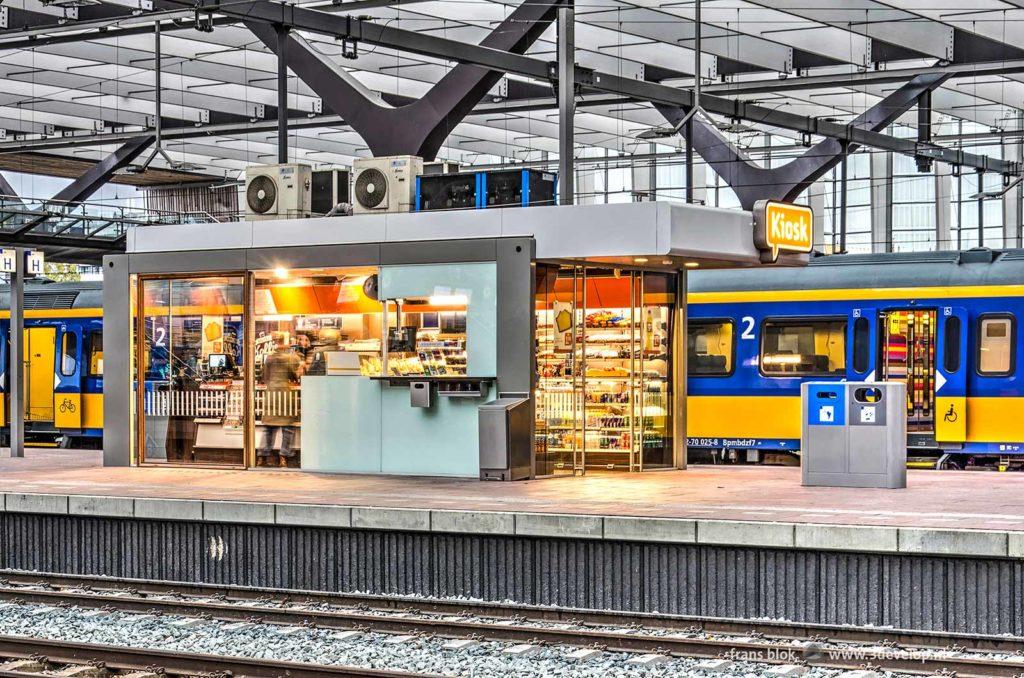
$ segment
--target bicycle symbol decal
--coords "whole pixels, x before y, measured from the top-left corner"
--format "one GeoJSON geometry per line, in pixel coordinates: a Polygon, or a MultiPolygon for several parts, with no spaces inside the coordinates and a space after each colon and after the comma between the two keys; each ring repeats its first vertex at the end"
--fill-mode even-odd
{"type": "Polygon", "coordinates": [[[73,413],[76,411],[76,407],[74,403],[69,399],[65,398],[62,402],[59,408],[60,413],[73,413]]]}

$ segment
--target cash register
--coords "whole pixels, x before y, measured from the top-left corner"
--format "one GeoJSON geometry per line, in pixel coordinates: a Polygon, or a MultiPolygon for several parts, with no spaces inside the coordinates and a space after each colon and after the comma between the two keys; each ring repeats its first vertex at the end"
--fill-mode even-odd
{"type": "Polygon", "coordinates": [[[215,379],[223,377],[230,377],[236,375],[236,369],[233,357],[227,354],[210,354],[205,364],[200,366],[204,373],[202,376],[215,379]]]}

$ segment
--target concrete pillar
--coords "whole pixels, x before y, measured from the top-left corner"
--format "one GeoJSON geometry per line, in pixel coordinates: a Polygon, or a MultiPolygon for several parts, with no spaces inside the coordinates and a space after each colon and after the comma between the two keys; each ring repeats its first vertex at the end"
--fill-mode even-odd
{"type": "Polygon", "coordinates": [[[892,252],[892,154],[887,152],[872,152],[870,164],[871,200],[871,228],[872,252],[892,252]]]}
{"type": "Polygon", "coordinates": [[[948,250],[956,248],[956,244],[951,232],[952,210],[952,195],[953,183],[952,170],[950,166],[942,163],[936,163],[934,173],[936,203],[935,207],[936,239],[936,250],[948,250]]]}
{"type": "Polygon", "coordinates": [[[559,7],[557,11],[557,59],[558,85],[557,89],[559,112],[558,120],[559,132],[559,143],[560,205],[572,204],[575,197],[574,152],[575,72],[574,9],[572,5],[559,7]]]}
{"type": "Polygon", "coordinates": [[[104,316],[103,349],[104,353],[103,400],[104,429],[103,442],[103,466],[127,466],[131,463],[132,435],[134,428],[132,414],[133,381],[132,336],[134,319],[131,314],[128,255],[109,255],[104,258],[103,268],[104,272],[103,296],[104,316]]]}
{"type": "Polygon", "coordinates": [[[24,457],[26,400],[24,371],[26,367],[24,337],[24,288],[26,272],[25,262],[26,250],[20,247],[14,249],[14,271],[10,273],[10,290],[9,299],[10,319],[8,392],[9,392],[9,433],[10,457],[24,457]]]}

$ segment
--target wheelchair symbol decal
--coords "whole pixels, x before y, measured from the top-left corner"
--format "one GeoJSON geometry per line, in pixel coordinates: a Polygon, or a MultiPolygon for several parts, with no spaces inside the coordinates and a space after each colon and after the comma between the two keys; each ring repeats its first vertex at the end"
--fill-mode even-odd
{"type": "Polygon", "coordinates": [[[957,422],[958,417],[953,404],[950,404],[949,409],[944,416],[944,421],[951,423],[957,422]]]}

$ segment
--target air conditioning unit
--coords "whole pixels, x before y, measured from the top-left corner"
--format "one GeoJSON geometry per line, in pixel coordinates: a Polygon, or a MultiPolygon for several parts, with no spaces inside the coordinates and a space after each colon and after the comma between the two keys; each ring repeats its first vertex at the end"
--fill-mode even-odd
{"type": "Polygon", "coordinates": [[[354,214],[394,212],[407,212],[413,209],[415,202],[415,178],[423,173],[423,158],[412,156],[388,156],[379,158],[355,159],[353,166],[353,181],[351,194],[354,214]]]}
{"type": "Polygon", "coordinates": [[[311,187],[312,171],[310,166],[301,164],[253,165],[246,168],[246,220],[306,218],[311,217],[311,187]]]}
{"type": "Polygon", "coordinates": [[[313,213],[319,215],[326,215],[338,205],[342,203],[350,203],[350,186],[351,182],[350,171],[346,169],[328,169],[312,171],[312,193],[311,204],[313,213]]]}
{"type": "Polygon", "coordinates": [[[424,162],[422,175],[429,176],[443,174],[452,174],[460,172],[460,166],[458,162],[445,160],[436,160],[438,161],[424,162]]]}

